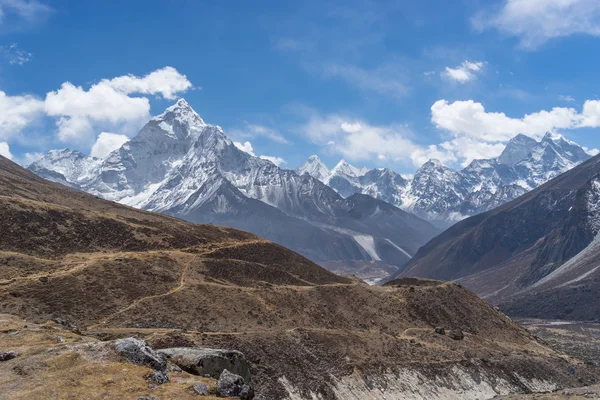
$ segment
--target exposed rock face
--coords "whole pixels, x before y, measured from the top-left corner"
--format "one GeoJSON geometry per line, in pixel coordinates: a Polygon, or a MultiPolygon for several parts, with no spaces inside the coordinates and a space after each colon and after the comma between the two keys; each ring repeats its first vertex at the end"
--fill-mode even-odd
{"type": "Polygon", "coordinates": [[[9,352],[0,352],[0,362],[7,361],[11,360],[17,357],[18,354],[16,352],[12,351],[7,351],[9,352]]]}
{"type": "Polygon", "coordinates": [[[166,358],[162,355],[157,353],[143,340],[135,338],[126,338],[124,339],[120,339],[115,342],[115,349],[130,361],[136,364],[145,364],[150,366],[157,371],[165,372],[167,365],[166,358]]]}
{"type": "Polygon", "coordinates": [[[220,378],[222,371],[226,369],[235,374],[242,376],[246,382],[251,382],[251,377],[248,364],[245,357],[241,352],[233,350],[212,349],[200,348],[170,348],[158,350],[158,354],[163,355],[171,362],[178,366],[185,371],[196,375],[203,376],[209,375],[214,378],[220,378]]]}
{"type": "Polygon", "coordinates": [[[205,384],[198,384],[191,386],[189,389],[193,391],[195,393],[200,396],[207,396],[209,395],[208,386],[205,384]]]}
{"type": "Polygon", "coordinates": [[[254,391],[251,386],[245,383],[244,379],[240,376],[230,372],[228,370],[224,370],[219,377],[217,384],[217,394],[221,397],[238,397],[243,400],[250,400],[254,398],[254,391]]]}
{"type": "Polygon", "coordinates": [[[464,333],[459,329],[454,329],[449,332],[448,336],[454,340],[463,340],[464,338],[464,333]]]}

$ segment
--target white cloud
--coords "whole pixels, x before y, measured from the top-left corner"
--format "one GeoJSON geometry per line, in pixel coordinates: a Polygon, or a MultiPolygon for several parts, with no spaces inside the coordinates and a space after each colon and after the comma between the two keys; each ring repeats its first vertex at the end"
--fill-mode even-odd
{"type": "Polygon", "coordinates": [[[520,133],[539,138],[547,132],[571,127],[578,112],[571,108],[555,108],[550,111],[544,111],[526,115],[522,118],[511,118],[500,112],[486,112],[483,105],[472,100],[449,102],[445,100],[439,100],[432,105],[431,110],[432,114],[431,119],[435,126],[448,131],[456,135],[464,135],[481,140],[494,142],[505,141],[520,133]]]}
{"type": "Polygon", "coordinates": [[[528,114],[520,118],[512,118],[501,112],[487,112],[482,104],[469,100],[450,103],[445,100],[439,100],[431,106],[431,121],[439,129],[444,130],[441,143],[424,146],[414,142],[412,132],[403,125],[376,126],[370,124],[366,121],[335,114],[322,116],[313,111],[308,120],[301,128],[301,132],[314,142],[323,146],[329,151],[341,154],[344,158],[354,161],[371,160],[375,161],[400,162],[411,160],[414,165],[419,167],[429,159],[435,158],[446,164],[460,164],[465,166],[475,159],[498,157],[503,150],[507,141],[520,133],[539,139],[547,132],[551,132],[588,127],[600,127],[600,101],[594,100],[586,101],[580,113],[573,108],[560,108],[528,114]]]}
{"type": "Polygon", "coordinates": [[[575,102],[575,98],[569,95],[559,95],[558,98],[558,100],[569,102],[575,102]]]}
{"type": "Polygon", "coordinates": [[[36,0],[0,0],[0,24],[4,23],[9,19],[5,16],[15,16],[31,23],[51,13],[53,9],[41,2],[36,0]]]}
{"type": "Polygon", "coordinates": [[[3,53],[6,58],[11,65],[22,65],[32,60],[33,55],[31,53],[19,48],[17,42],[5,47],[0,47],[0,53],[3,53]]]}
{"type": "Polygon", "coordinates": [[[246,122],[243,129],[231,129],[230,133],[233,137],[246,138],[250,138],[263,137],[272,141],[283,144],[289,144],[290,142],[281,134],[276,130],[272,128],[261,125],[255,124],[251,124],[246,122]]]}
{"type": "Polygon", "coordinates": [[[301,129],[304,134],[315,143],[327,146],[330,150],[340,154],[345,158],[354,161],[358,161],[370,159],[381,159],[386,158],[395,161],[413,160],[417,166],[417,159],[420,159],[426,150],[415,144],[408,138],[412,134],[405,126],[374,126],[363,120],[357,120],[349,117],[334,114],[323,116],[314,113],[301,129]]]}
{"type": "Polygon", "coordinates": [[[40,118],[43,113],[43,101],[33,96],[28,95],[14,96],[9,96],[4,92],[0,91],[0,138],[5,140],[18,134],[26,127],[40,118]]]}
{"type": "Polygon", "coordinates": [[[0,156],[3,156],[11,160],[13,159],[13,156],[10,151],[9,144],[5,142],[0,142],[0,156]]]}
{"type": "Polygon", "coordinates": [[[149,117],[150,105],[149,100],[145,97],[132,97],[131,94],[159,95],[168,99],[173,99],[176,93],[183,92],[190,88],[191,84],[186,77],[170,66],[141,77],[130,75],[110,79],[104,79],[93,85],[87,90],[80,86],[76,86],[69,82],[63,83],[60,89],[47,93],[44,105],[46,115],[57,118],[58,135],[60,140],[68,142],[89,143],[97,130],[116,130],[125,132],[137,130],[149,117]]]}
{"type": "Polygon", "coordinates": [[[121,147],[125,143],[130,139],[125,135],[107,132],[102,132],[93,146],[92,146],[90,155],[93,157],[101,158],[105,157],[113,151],[121,147]]]}
{"type": "Polygon", "coordinates": [[[454,68],[446,67],[444,72],[442,72],[442,76],[457,82],[461,83],[465,83],[475,78],[476,74],[481,71],[485,64],[485,62],[472,62],[465,60],[458,66],[454,68]]]}
{"type": "Polygon", "coordinates": [[[589,100],[585,102],[580,113],[574,108],[555,107],[549,111],[544,110],[526,115],[520,118],[512,118],[501,112],[487,112],[482,104],[469,100],[450,103],[445,100],[438,100],[431,108],[431,121],[438,128],[447,131],[452,136],[449,140],[440,144],[439,147],[452,154],[465,165],[474,159],[495,157],[500,154],[504,147],[504,143],[520,133],[530,136],[539,140],[545,133],[589,127],[600,127],[600,100],[589,100]]]}
{"type": "Polygon", "coordinates": [[[277,166],[280,166],[284,164],[287,164],[287,161],[284,159],[280,157],[272,156],[261,155],[259,158],[270,161],[271,162],[277,166]]]}
{"type": "Polygon", "coordinates": [[[245,152],[253,156],[255,156],[253,148],[250,142],[247,141],[243,144],[239,142],[233,142],[236,147],[240,150],[245,152]]]}
{"type": "Polygon", "coordinates": [[[180,74],[175,68],[168,66],[150,73],[143,77],[137,77],[131,74],[124,76],[114,78],[110,80],[102,80],[99,84],[105,84],[113,88],[117,91],[127,94],[137,93],[142,94],[159,94],[166,99],[171,100],[176,99],[178,93],[184,92],[192,88],[192,85],[185,75],[180,74]]]}
{"type": "Polygon", "coordinates": [[[45,153],[39,152],[26,152],[21,159],[20,164],[24,166],[28,166],[34,162],[39,160],[45,156],[45,153]]]}
{"type": "MultiPolygon", "coordinates": [[[[233,142],[234,145],[239,149],[251,155],[252,156],[256,157],[252,144],[248,141],[243,143],[239,142],[233,142]]],[[[263,155],[260,155],[259,158],[269,161],[278,166],[285,164],[288,164],[286,160],[280,157],[263,155]]]]}
{"type": "Polygon", "coordinates": [[[489,28],[494,28],[507,35],[520,38],[520,47],[532,50],[552,39],[577,34],[585,34],[595,36],[600,36],[600,2],[596,0],[505,0],[501,8],[478,14],[471,20],[476,29],[483,30],[489,28]]]}
{"type": "Polygon", "coordinates": [[[332,77],[342,79],[362,90],[372,92],[393,98],[401,98],[407,95],[409,91],[406,77],[400,73],[400,66],[396,65],[386,65],[370,70],[353,65],[332,64],[325,67],[323,72],[326,77],[332,77]]]}

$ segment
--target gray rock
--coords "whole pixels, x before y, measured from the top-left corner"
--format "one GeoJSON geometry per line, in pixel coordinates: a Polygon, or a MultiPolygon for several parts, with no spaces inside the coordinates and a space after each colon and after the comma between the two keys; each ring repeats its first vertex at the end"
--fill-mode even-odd
{"type": "Polygon", "coordinates": [[[254,390],[250,385],[246,384],[244,380],[241,376],[232,373],[227,370],[224,370],[217,381],[217,395],[220,397],[238,397],[243,400],[249,400],[254,399],[254,390]]]}
{"type": "Polygon", "coordinates": [[[250,382],[251,376],[248,363],[243,353],[233,350],[212,349],[204,348],[182,348],[163,349],[156,351],[160,354],[166,356],[169,361],[189,373],[200,376],[204,376],[208,375],[214,379],[218,379],[223,371],[227,370],[242,377],[246,382],[250,382]]]}
{"type": "Polygon", "coordinates": [[[452,339],[457,340],[463,340],[464,338],[464,333],[459,329],[454,329],[452,330],[451,330],[448,336],[452,339]]]}
{"type": "Polygon", "coordinates": [[[137,399],[139,400],[160,400],[157,396],[151,395],[147,396],[142,396],[137,399]]]}
{"type": "Polygon", "coordinates": [[[8,361],[17,357],[18,354],[16,352],[12,351],[7,351],[9,352],[0,352],[0,362],[7,361],[8,361]]]}
{"type": "Polygon", "coordinates": [[[445,335],[445,328],[443,327],[436,327],[435,329],[435,333],[442,335],[445,335]]]}
{"type": "Polygon", "coordinates": [[[206,384],[195,384],[197,385],[190,386],[189,389],[198,395],[203,396],[209,396],[208,387],[206,384]]]}
{"type": "Polygon", "coordinates": [[[130,361],[136,364],[145,364],[150,366],[157,371],[165,371],[167,366],[166,358],[162,355],[157,353],[143,340],[131,337],[131,338],[120,339],[115,342],[115,349],[130,361]]]}
{"type": "Polygon", "coordinates": [[[155,383],[160,384],[164,384],[170,382],[170,378],[168,377],[167,373],[163,371],[159,371],[155,370],[148,380],[155,383]]]}

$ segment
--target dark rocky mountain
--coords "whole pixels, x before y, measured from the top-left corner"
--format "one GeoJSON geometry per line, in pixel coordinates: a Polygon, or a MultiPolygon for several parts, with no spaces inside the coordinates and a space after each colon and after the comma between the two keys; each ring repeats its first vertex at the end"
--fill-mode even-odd
{"type": "Polygon", "coordinates": [[[600,228],[600,156],[596,156],[515,200],[494,209],[459,222],[422,247],[399,275],[404,276],[419,276],[438,279],[457,280],[487,300],[499,304],[512,315],[573,319],[600,319],[599,309],[593,305],[598,301],[598,248],[596,237],[600,228]]]}
{"type": "Polygon", "coordinates": [[[560,135],[548,133],[539,142],[524,135],[518,135],[511,140],[498,158],[475,160],[460,171],[456,171],[444,165],[437,160],[430,160],[418,169],[412,178],[408,179],[389,169],[375,169],[371,170],[355,168],[343,160],[331,171],[314,155],[304,165],[297,169],[298,173],[307,173],[320,180],[333,188],[344,197],[357,193],[363,193],[385,201],[428,220],[437,225],[444,228],[466,217],[487,211],[516,198],[556,176],[572,168],[590,157],[580,146],[565,139],[560,135]]]}
{"type": "MultiPolygon", "coordinates": [[[[206,124],[185,100],[181,100],[161,114],[151,119],[135,137],[103,159],[92,158],[75,151],[65,150],[50,151],[45,157],[29,166],[30,170],[42,177],[111,200],[135,207],[179,217],[192,222],[212,223],[244,229],[286,246],[315,261],[323,262],[340,260],[379,261],[398,266],[407,262],[420,246],[440,232],[431,224],[395,207],[367,196],[344,198],[329,187],[308,174],[299,175],[294,171],[279,168],[269,161],[255,157],[237,148],[220,127],[206,124]]],[[[321,169],[318,160],[312,160],[315,164],[310,171],[316,174],[321,169]]]]}

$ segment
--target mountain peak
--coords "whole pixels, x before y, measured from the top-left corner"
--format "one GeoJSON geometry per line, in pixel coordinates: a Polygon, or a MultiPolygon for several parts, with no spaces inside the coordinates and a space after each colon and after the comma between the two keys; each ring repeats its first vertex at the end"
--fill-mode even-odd
{"type": "Polygon", "coordinates": [[[323,182],[329,177],[330,173],[329,169],[327,167],[320,159],[317,155],[312,155],[308,157],[306,162],[296,169],[296,172],[300,175],[307,173],[314,178],[319,180],[323,182]]]}
{"type": "Polygon", "coordinates": [[[536,140],[523,134],[518,134],[510,140],[501,154],[497,159],[498,163],[513,166],[525,158],[530,153],[533,148],[539,144],[536,140]]]}
{"type": "Polygon", "coordinates": [[[189,126],[193,125],[202,126],[207,125],[204,121],[185,99],[181,98],[176,103],[169,107],[162,113],[152,118],[152,121],[167,121],[171,122],[176,120],[189,126]]]}
{"type": "Polygon", "coordinates": [[[343,175],[353,177],[358,177],[364,175],[369,170],[365,168],[357,168],[353,166],[347,162],[342,158],[332,170],[332,175],[343,175]]]}

